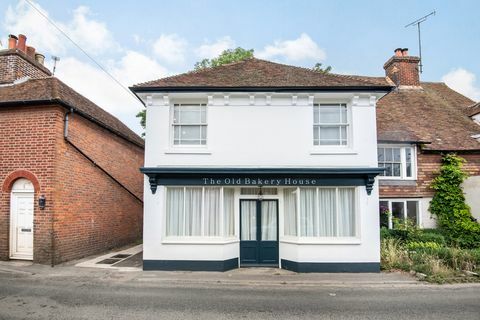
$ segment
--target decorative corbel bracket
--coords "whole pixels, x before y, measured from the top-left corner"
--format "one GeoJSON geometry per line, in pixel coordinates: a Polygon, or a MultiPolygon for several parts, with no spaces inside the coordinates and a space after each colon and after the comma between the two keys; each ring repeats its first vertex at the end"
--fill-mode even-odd
{"type": "Polygon", "coordinates": [[[375,178],[376,174],[371,174],[373,175],[367,175],[365,181],[365,185],[367,193],[367,195],[371,195],[375,181],[375,178]]]}
{"type": "Polygon", "coordinates": [[[149,180],[150,188],[152,192],[152,194],[155,194],[158,186],[157,180],[155,176],[149,176],[149,180]]]}

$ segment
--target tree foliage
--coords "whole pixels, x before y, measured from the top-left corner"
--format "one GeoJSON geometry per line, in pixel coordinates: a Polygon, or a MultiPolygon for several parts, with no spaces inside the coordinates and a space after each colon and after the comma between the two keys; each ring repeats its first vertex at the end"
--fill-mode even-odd
{"type": "Polygon", "coordinates": [[[330,66],[322,67],[322,63],[316,63],[312,69],[313,71],[325,74],[330,73],[330,72],[332,69],[332,67],[330,66]]]}
{"type": "MultiPolygon", "coordinates": [[[[142,109],[141,111],[137,113],[136,117],[140,119],[140,124],[144,130],[146,127],[146,109],[142,109]]],[[[146,136],[145,135],[145,133],[142,133],[142,137],[146,136]]]]}
{"type": "Polygon", "coordinates": [[[437,216],[437,221],[440,228],[444,231],[443,233],[452,244],[462,247],[471,248],[480,246],[480,225],[472,218],[470,207],[466,204],[464,194],[461,185],[468,175],[463,171],[462,167],[465,160],[453,154],[447,154],[442,159],[442,164],[438,175],[432,182],[431,187],[435,190],[435,194],[430,204],[430,211],[437,216]]]}
{"type": "Polygon", "coordinates": [[[194,64],[194,70],[201,70],[207,68],[215,67],[231,63],[248,59],[254,57],[254,49],[247,50],[240,47],[236,47],[238,48],[232,49],[224,50],[218,57],[210,59],[204,59],[194,64]]]}

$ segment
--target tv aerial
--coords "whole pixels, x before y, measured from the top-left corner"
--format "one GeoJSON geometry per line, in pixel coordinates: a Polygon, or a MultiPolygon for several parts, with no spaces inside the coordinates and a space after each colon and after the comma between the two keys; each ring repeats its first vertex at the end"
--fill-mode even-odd
{"type": "Polygon", "coordinates": [[[51,57],[54,62],[53,70],[52,75],[54,75],[56,70],[57,62],[60,61],[60,57],[52,55],[51,57]]]}
{"type": "Polygon", "coordinates": [[[434,16],[436,13],[436,11],[434,11],[430,13],[406,25],[405,28],[416,25],[418,30],[418,37],[419,53],[420,61],[419,66],[419,70],[421,74],[423,71],[422,57],[421,42],[421,23],[426,21],[429,18],[427,17],[434,16]]]}

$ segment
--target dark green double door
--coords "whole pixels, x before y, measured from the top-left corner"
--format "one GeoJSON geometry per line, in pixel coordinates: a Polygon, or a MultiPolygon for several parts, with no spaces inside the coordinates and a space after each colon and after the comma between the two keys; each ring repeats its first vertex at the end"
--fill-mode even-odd
{"type": "Polygon", "coordinates": [[[278,238],[278,200],[240,200],[240,266],[278,266],[279,253],[278,238]]]}

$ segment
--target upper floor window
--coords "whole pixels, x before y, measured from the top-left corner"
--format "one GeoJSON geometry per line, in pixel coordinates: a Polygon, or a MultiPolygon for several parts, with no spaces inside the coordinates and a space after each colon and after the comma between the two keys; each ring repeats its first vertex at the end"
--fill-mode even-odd
{"type": "Polygon", "coordinates": [[[172,122],[173,132],[173,145],[206,145],[207,139],[207,108],[206,104],[175,104],[173,108],[173,118],[172,122]]]}
{"type": "Polygon", "coordinates": [[[315,146],[346,146],[348,143],[348,128],[349,122],[347,108],[347,104],[314,104],[313,111],[314,109],[313,141],[315,146]]]}
{"type": "Polygon", "coordinates": [[[378,147],[378,163],[379,167],[386,168],[384,172],[380,174],[381,176],[394,178],[405,179],[412,179],[415,177],[414,152],[414,147],[378,147]]]}

